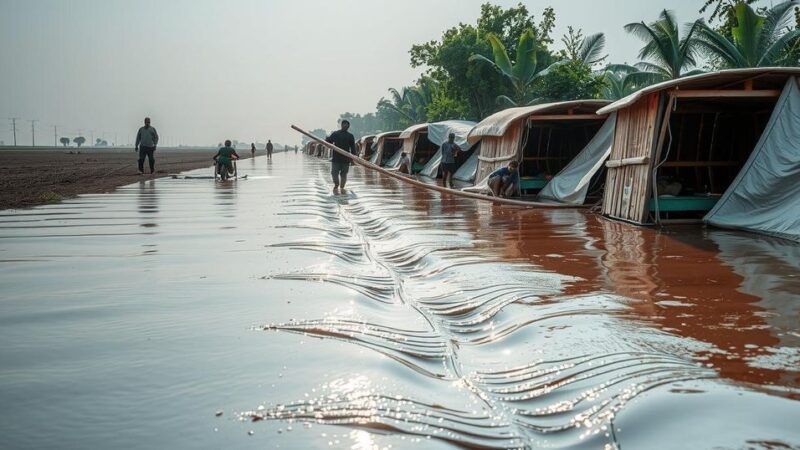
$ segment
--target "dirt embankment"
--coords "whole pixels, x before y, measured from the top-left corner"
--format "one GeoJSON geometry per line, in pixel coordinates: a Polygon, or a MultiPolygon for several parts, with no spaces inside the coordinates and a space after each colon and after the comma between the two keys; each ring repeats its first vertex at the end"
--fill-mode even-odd
{"type": "Polygon", "coordinates": [[[156,173],[151,176],[145,160],[145,176],[138,175],[137,154],[131,149],[53,149],[0,150],[0,209],[19,208],[54,202],[80,194],[106,192],[121,186],[135,182],[143,177],[162,177],[188,170],[211,167],[215,149],[157,149],[156,154],[156,173]]]}

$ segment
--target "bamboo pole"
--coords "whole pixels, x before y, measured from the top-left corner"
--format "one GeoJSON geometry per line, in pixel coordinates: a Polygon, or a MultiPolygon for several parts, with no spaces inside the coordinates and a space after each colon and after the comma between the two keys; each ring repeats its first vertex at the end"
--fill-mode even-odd
{"type": "Polygon", "coordinates": [[[570,205],[536,202],[532,202],[495,197],[481,194],[466,192],[425,183],[416,180],[385,169],[355,156],[350,153],[323,140],[292,124],[291,128],[335,152],[350,159],[353,162],[366,168],[371,169],[390,177],[412,185],[426,189],[461,197],[490,201],[497,204],[530,208],[555,209],[563,209],[588,208],[588,205],[570,205]]]}

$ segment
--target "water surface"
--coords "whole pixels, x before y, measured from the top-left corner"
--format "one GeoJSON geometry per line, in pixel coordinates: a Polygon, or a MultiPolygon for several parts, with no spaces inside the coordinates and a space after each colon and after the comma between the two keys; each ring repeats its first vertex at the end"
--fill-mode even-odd
{"type": "MultiPolygon", "coordinates": [[[[520,210],[421,190],[355,167],[347,195],[332,196],[327,162],[292,154],[276,154],[270,164],[262,156],[238,165],[249,178],[222,184],[200,178],[146,180],[105,195],[87,195],[60,204],[0,213],[0,448],[500,448],[800,448],[800,246],[744,233],[686,227],[663,232],[611,222],[580,210],[520,210]]],[[[208,176],[209,169],[187,175],[208,176]]]]}

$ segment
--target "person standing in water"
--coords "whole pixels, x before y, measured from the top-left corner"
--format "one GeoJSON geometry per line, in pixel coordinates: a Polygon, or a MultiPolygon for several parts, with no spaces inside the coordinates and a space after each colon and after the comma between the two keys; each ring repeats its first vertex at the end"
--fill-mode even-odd
{"type": "Polygon", "coordinates": [[[255,156],[256,148],[254,143],[251,143],[251,158],[254,158],[255,156]]]}
{"type": "Polygon", "coordinates": [[[155,161],[154,156],[159,138],[156,129],[150,125],[151,122],[149,117],[144,118],[144,126],[138,130],[136,137],[134,150],[139,152],[138,163],[138,168],[140,176],[144,174],[144,160],[147,156],[149,165],[150,173],[153,174],[155,161]]]}
{"type": "Polygon", "coordinates": [[[452,177],[456,169],[456,154],[463,150],[455,142],[455,133],[450,133],[448,137],[448,141],[442,144],[441,149],[441,164],[443,176],[443,185],[447,188],[452,188],[452,177]]]}
{"type": "Polygon", "coordinates": [[[271,160],[272,155],[274,147],[270,140],[268,140],[268,142],[266,145],[267,155],[269,160],[271,160]]]}
{"type": "MultiPolygon", "coordinates": [[[[333,150],[331,162],[331,173],[334,184],[333,193],[338,195],[340,186],[343,193],[347,180],[347,176],[351,162],[350,158],[333,150]]],[[[334,132],[325,140],[341,149],[346,151],[352,155],[357,155],[357,151],[354,136],[348,132],[350,124],[348,120],[341,120],[341,129],[334,132]]]]}

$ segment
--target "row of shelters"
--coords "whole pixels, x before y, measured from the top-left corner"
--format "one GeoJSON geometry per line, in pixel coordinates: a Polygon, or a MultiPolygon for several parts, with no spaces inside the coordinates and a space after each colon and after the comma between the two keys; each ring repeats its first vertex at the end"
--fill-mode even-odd
{"type": "Polygon", "coordinates": [[[415,174],[421,179],[435,180],[440,175],[440,148],[452,132],[463,152],[458,155],[456,179],[464,191],[487,192],[487,177],[495,170],[513,160],[519,162],[521,201],[554,202],[578,207],[597,205],[605,217],[641,225],[700,220],[714,226],[747,230],[800,241],[800,68],[759,68],[720,71],[672,80],[644,88],[619,101],[581,100],[505,109],[479,122],[458,121],[418,124],[403,130],[362,137],[358,143],[360,156],[391,171],[399,165],[401,152],[410,156],[415,174]]]}

